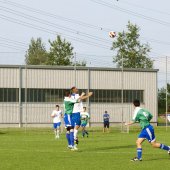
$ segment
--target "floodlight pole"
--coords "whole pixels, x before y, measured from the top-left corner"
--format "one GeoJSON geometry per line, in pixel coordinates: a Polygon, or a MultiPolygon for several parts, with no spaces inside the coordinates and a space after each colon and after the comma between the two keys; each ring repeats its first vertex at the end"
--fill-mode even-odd
{"type": "Polygon", "coordinates": [[[167,80],[167,55],[166,57],[166,132],[168,129],[167,130],[168,122],[168,117],[167,112],[168,108],[167,110],[168,106],[167,99],[168,93],[167,80]]]}

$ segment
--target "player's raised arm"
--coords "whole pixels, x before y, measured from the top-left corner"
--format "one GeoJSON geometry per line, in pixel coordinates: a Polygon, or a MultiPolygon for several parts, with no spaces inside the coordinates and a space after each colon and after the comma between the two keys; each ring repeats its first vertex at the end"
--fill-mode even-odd
{"type": "Polygon", "coordinates": [[[92,96],[93,94],[93,92],[89,92],[88,95],[85,95],[81,96],[82,101],[84,99],[86,99],[92,96]]]}

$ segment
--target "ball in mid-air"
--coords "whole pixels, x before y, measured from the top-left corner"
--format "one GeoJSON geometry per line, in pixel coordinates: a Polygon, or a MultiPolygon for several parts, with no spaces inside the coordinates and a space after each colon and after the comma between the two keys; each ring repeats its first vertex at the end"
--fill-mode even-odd
{"type": "Polygon", "coordinates": [[[112,38],[116,37],[116,32],[112,31],[110,31],[109,34],[110,37],[112,38]]]}

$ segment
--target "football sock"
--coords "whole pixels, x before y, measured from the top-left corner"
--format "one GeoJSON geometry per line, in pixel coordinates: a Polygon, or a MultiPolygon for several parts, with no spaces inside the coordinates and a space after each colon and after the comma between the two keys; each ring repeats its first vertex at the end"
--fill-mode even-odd
{"type": "Polygon", "coordinates": [[[59,129],[57,129],[57,136],[59,136],[59,129]]]}
{"type": "Polygon", "coordinates": [[[85,129],[85,132],[88,136],[88,133],[85,129]]]}
{"type": "Polygon", "coordinates": [[[160,149],[162,149],[168,151],[170,150],[170,148],[167,146],[163,144],[160,144],[160,149]]]}
{"type": "Polygon", "coordinates": [[[74,129],[74,139],[77,139],[77,136],[78,130],[74,129]]]}
{"type": "Polygon", "coordinates": [[[70,142],[73,147],[74,145],[74,132],[70,132],[70,142]]]}
{"type": "Polygon", "coordinates": [[[85,136],[85,131],[84,132],[83,130],[82,135],[85,136]]]}
{"type": "Polygon", "coordinates": [[[70,137],[70,133],[66,133],[66,137],[68,142],[68,145],[71,145],[70,137]]]}
{"type": "Polygon", "coordinates": [[[57,133],[56,129],[55,128],[54,133],[56,137],[57,133]]]}
{"type": "Polygon", "coordinates": [[[137,155],[138,159],[141,159],[142,157],[142,148],[137,148],[137,155]]]}

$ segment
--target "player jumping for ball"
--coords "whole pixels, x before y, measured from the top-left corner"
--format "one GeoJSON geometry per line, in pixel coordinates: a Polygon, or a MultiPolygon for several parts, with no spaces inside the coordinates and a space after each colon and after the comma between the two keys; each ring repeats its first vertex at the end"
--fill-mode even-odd
{"type": "Polygon", "coordinates": [[[137,146],[137,157],[136,157],[130,160],[133,161],[142,161],[142,143],[147,139],[152,146],[154,148],[158,148],[162,149],[169,152],[167,153],[170,154],[170,146],[167,146],[163,144],[159,143],[156,142],[155,134],[154,133],[154,129],[152,125],[150,125],[150,121],[152,118],[153,117],[151,113],[148,111],[140,107],[140,101],[136,99],[137,100],[134,100],[133,104],[135,108],[134,110],[133,121],[128,123],[125,123],[126,126],[131,125],[137,122],[139,122],[142,129],[140,134],[139,134],[138,138],[136,142],[137,146]]]}
{"type": "MultiPolygon", "coordinates": [[[[80,103],[75,103],[74,105],[72,117],[74,124],[74,139],[77,145],[78,144],[78,140],[77,133],[78,135],[78,130],[81,124],[81,121],[80,112],[83,111],[83,106],[82,102],[78,102],[80,103]]],[[[78,93],[78,89],[76,87],[72,87],[71,89],[72,93],[71,98],[74,99],[78,99],[80,97],[78,93]]],[[[85,99],[90,98],[88,97],[92,96],[93,93],[91,92],[89,92],[88,95],[84,96],[81,98],[82,100],[85,99]]]]}
{"type": "Polygon", "coordinates": [[[66,131],[66,136],[68,143],[68,148],[72,150],[77,150],[76,146],[74,146],[74,123],[72,117],[72,115],[74,104],[80,102],[81,99],[84,94],[83,94],[76,99],[72,99],[71,96],[70,92],[68,91],[65,92],[64,105],[64,113],[65,111],[64,118],[65,125],[67,132],[66,131]]]}

